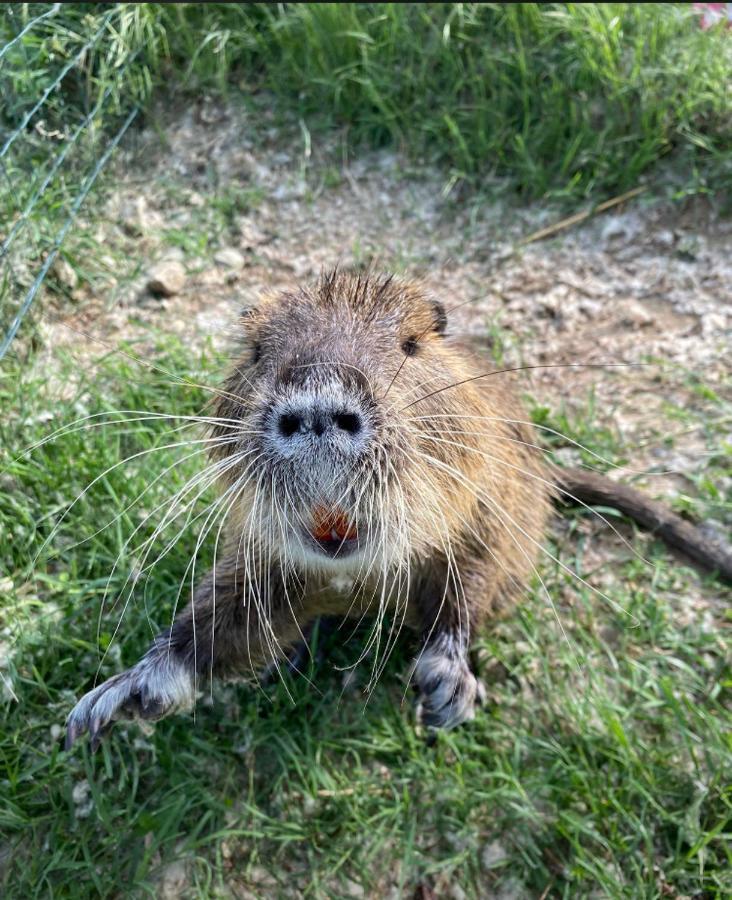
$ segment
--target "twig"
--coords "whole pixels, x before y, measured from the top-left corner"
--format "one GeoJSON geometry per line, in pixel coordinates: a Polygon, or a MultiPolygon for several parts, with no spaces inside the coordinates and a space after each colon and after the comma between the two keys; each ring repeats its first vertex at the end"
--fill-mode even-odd
{"type": "Polygon", "coordinates": [[[636,196],[646,190],[646,186],[640,186],[604,202],[595,207],[590,208],[559,221],[552,225],[534,232],[521,240],[519,244],[528,244],[543,239],[582,221],[597,213],[603,212],[636,196]]]}
{"type": "Polygon", "coordinates": [[[345,788],[340,790],[320,789],[316,791],[317,796],[322,797],[326,797],[349,796],[355,794],[355,788],[345,788]]]}

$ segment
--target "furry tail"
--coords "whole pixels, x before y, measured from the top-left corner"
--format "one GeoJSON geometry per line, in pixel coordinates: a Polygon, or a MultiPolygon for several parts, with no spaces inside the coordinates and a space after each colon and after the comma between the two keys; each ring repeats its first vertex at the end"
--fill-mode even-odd
{"type": "Polygon", "coordinates": [[[699,529],[673,512],[665,505],[648,497],[641,492],[627,485],[618,483],[601,474],[583,469],[554,467],[554,476],[559,494],[558,501],[565,505],[572,505],[579,501],[589,506],[600,505],[616,509],[635,521],[640,526],[662,539],[669,547],[679,551],[703,569],[715,573],[720,580],[732,585],[732,548],[710,539],[699,529]]]}

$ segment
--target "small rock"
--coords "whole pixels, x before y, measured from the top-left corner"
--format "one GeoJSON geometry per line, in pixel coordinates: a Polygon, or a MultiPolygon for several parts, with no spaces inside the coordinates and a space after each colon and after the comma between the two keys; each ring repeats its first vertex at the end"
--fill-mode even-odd
{"type": "Polygon", "coordinates": [[[602,240],[606,242],[614,240],[623,237],[625,234],[624,224],[621,218],[613,217],[609,217],[602,230],[602,240]]]}
{"type": "Polygon", "coordinates": [[[481,861],[483,868],[489,870],[501,865],[508,860],[509,856],[505,848],[497,839],[485,845],[481,854],[481,861]]]}
{"type": "Polygon", "coordinates": [[[687,262],[693,262],[697,259],[700,249],[700,242],[698,236],[686,234],[682,237],[676,249],[676,256],[680,259],[687,262]]]}
{"type": "Polygon", "coordinates": [[[125,231],[132,236],[139,236],[161,227],[164,220],[159,212],[149,209],[145,196],[139,195],[133,199],[126,200],[120,207],[119,216],[125,231]]]}
{"type": "Polygon", "coordinates": [[[172,296],[180,292],[185,284],[186,274],[184,266],[180,262],[168,260],[159,263],[149,270],[147,286],[149,291],[157,295],[172,296]]]}
{"type": "Polygon", "coordinates": [[[517,877],[512,876],[501,882],[495,894],[495,900],[528,900],[532,896],[537,896],[531,894],[517,877]]]}
{"type": "Polygon", "coordinates": [[[157,895],[162,900],[176,900],[182,896],[187,884],[188,879],[185,862],[181,861],[177,861],[168,865],[163,869],[159,883],[159,889],[157,895]]]}
{"type": "Polygon", "coordinates": [[[306,181],[303,179],[299,179],[291,183],[283,183],[273,190],[271,195],[274,200],[281,201],[289,201],[301,199],[307,194],[308,188],[306,181]]]}
{"type": "Polygon", "coordinates": [[[351,898],[361,898],[365,896],[364,888],[358,883],[350,879],[346,878],[343,883],[342,887],[345,896],[351,898]]]}
{"type": "Polygon", "coordinates": [[[626,307],[622,321],[623,325],[637,329],[647,327],[653,323],[653,318],[638,302],[630,302],[626,307]]]}
{"type": "Polygon", "coordinates": [[[59,741],[63,734],[63,728],[57,723],[55,723],[50,726],[50,736],[52,741],[57,742],[59,741]]]}
{"type": "Polygon", "coordinates": [[[76,783],[72,791],[72,798],[74,805],[74,810],[76,818],[87,818],[92,811],[94,802],[91,793],[91,788],[87,780],[84,779],[76,783]]]}
{"type": "Polygon", "coordinates": [[[310,276],[314,271],[314,267],[310,258],[306,257],[297,257],[292,259],[290,265],[296,278],[301,279],[310,276]]]}
{"type": "Polygon", "coordinates": [[[52,269],[53,274],[59,283],[71,290],[77,287],[79,279],[77,273],[63,257],[57,256],[53,264],[52,269]]]}
{"type": "Polygon", "coordinates": [[[589,319],[594,319],[598,317],[603,310],[603,306],[601,302],[596,300],[585,299],[579,303],[578,310],[589,319]]]}
{"type": "Polygon", "coordinates": [[[510,243],[506,242],[502,243],[498,242],[492,247],[492,256],[495,261],[504,261],[515,255],[516,251],[514,246],[510,243]]]}
{"type": "Polygon", "coordinates": [[[701,333],[703,337],[710,338],[727,333],[728,327],[727,316],[723,313],[710,312],[701,317],[701,333]]]}
{"type": "Polygon", "coordinates": [[[673,232],[667,228],[656,233],[653,238],[653,244],[662,249],[669,249],[673,247],[675,243],[675,238],[673,232]]]}
{"type": "Polygon", "coordinates": [[[262,895],[269,896],[274,895],[266,892],[277,886],[275,880],[268,870],[261,866],[254,866],[249,869],[249,876],[247,880],[255,887],[260,889],[262,895]]]}
{"type": "Polygon", "coordinates": [[[631,212],[609,216],[603,226],[601,236],[602,241],[606,243],[621,240],[626,242],[633,241],[636,236],[644,229],[644,224],[641,218],[637,213],[631,212]]]}
{"type": "Polygon", "coordinates": [[[85,802],[88,795],[91,789],[88,780],[84,779],[78,782],[77,782],[72,790],[72,800],[77,805],[85,802]]]}
{"type": "Polygon", "coordinates": [[[165,249],[160,259],[161,262],[167,262],[172,261],[183,262],[186,257],[182,248],[177,246],[173,246],[165,249]]]}
{"type": "Polygon", "coordinates": [[[244,257],[239,251],[232,247],[225,247],[218,251],[214,256],[214,261],[220,265],[233,269],[241,269],[245,263],[244,257]]]}
{"type": "Polygon", "coordinates": [[[252,249],[260,245],[268,242],[269,238],[263,231],[252,222],[242,216],[238,223],[238,228],[242,246],[246,249],[252,249]]]}

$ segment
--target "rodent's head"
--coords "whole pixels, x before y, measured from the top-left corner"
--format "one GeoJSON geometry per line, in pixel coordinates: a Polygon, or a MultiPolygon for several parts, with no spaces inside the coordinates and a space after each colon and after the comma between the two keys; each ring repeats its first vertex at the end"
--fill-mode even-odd
{"type": "Polygon", "coordinates": [[[469,475],[470,457],[457,448],[424,436],[443,434],[449,416],[476,411],[472,384],[428,395],[472,375],[465,356],[447,340],[445,308],[416,285],[388,276],[334,272],[323,275],[316,285],[264,298],[256,308],[242,312],[243,350],[216,403],[216,415],[222,420],[213,431],[222,442],[215,451],[242,530],[242,553],[257,545],[259,553],[301,570],[348,571],[354,575],[379,574],[404,564],[410,556],[444,546],[444,531],[455,519],[454,497],[444,487],[451,480],[437,463],[455,466],[469,475]]]}

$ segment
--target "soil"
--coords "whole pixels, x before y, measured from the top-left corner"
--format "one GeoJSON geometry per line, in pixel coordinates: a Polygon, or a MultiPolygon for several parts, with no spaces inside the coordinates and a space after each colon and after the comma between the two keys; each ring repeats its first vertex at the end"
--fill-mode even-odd
{"type": "MultiPolygon", "coordinates": [[[[237,312],[264,291],[280,289],[317,275],[322,268],[368,264],[420,277],[448,308],[461,304],[450,316],[451,328],[484,346],[490,367],[526,365],[578,367],[534,369],[521,375],[525,390],[544,405],[582,414],[593,395],[595,424],[613,430],[632,470],[676,470],[689,476],[703,469],[707,451],[695,430],[676,422],[672,447],[659,440],[667,404],[703,412],[704,400],[693,387],[698,381],[731,401],[732,221],[719,219],[711,203],[664,203],[641,197],[543,240],[523,245],[524,237],[562,217],[547,205],[519,206],[491,191],[466,198],[439,172],[387,151],[365,153],[349,160],[335,135],[318,147],[309,136],[258,111],[255,117],[236,105],[223,106],[206,99],[192,108],[169,114],[141,133],[118,155],[102,215],[79,223],[79,232],[91,233],[101,249],[92,276],[70,291],[74,304],[49,302],[59,311],[55,324],[44,323],[49,345],[70,344],[84,356],[98,349],[85,335],[108,344],[149,333],[151,325],[178,335],[195,348],[209,335],[219,346],[231,342],[237,312]],[[151,281],[165,261],[186,272],[182,288],[169,297],[151,281]],[[627,367],[581,368],[587,363],[633,364],[627,367]]],[[[672,494],[688,476],[654,478],[653,492],[672,494]]]]}

